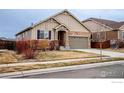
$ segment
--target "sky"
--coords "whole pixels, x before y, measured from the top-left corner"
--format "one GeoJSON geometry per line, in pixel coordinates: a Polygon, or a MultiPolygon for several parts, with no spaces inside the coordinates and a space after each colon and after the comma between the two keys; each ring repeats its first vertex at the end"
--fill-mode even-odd
{"type": "MultiPolygon", "coordinates": [[[[42,20],[43,20],[48,17],[54,15],[54,14],[59,12],[63,10],[61,9],[0,9],[0,37],[13,38],[15,38],[15,34],[19,32],[28,26],[32,25],[30,24],[32,23],[36,23],[42,20]]],[[[67,11],[69,11],[81,21],[91,17],[107,19],[117,21],[124,21],[124,9],[87,9],[89,10],[83,9],[70,9],[67,11]]]]}

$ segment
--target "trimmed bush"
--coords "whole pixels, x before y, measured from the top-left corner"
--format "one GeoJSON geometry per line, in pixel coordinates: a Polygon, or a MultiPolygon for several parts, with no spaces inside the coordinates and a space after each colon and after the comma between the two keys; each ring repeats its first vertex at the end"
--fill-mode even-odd
{"type": "Polygon", "coordinates": [[[59,50],[59,44],[58,40],[54,40],[50,42],[50,50],[59,50]]]}

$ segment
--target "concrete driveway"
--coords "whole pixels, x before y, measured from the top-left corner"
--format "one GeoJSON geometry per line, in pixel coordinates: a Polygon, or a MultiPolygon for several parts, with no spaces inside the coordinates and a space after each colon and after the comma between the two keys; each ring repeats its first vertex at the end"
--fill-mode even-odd
{"type": "MultiPolygon", "coordinates": [[[[124,53],[115,52],[104,50],[102,50],[102,54],[107,56],[114,57],[124,57],[124,53]]],[[[100,50],[98,49],[74,49],[72,50],[80,51],[93,53],[100,54],[100,50]]]]}

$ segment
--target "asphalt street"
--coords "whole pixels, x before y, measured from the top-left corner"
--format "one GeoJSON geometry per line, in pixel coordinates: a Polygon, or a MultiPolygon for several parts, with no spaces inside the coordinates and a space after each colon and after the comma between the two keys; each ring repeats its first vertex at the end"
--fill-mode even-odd
{"type": "Polygon", "coordinates": [[[117,64],[106,66],[95,67],[83,69],[72,70],[66,71],[56,72],[41,74],[37,75],[33,75],[21,77],[22,78],[124,78],[124,63],[120,63],[122,64],[117,64]]]}

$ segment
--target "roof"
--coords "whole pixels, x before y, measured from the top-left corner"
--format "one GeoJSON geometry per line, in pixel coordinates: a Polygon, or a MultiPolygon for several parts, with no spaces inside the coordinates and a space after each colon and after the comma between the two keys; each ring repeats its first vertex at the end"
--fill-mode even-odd
{"type": "Polygon", "coordinates": [[[123,24],[124,26],[124,22],[116,22],[118,23],[111,24],[111,27],[114,29],[119,29],[123,24]]]}
{"type": "Polygon", "coordinates": [[[15,41],[15,39],[6,38],[4,37],[0,37],[0,40],[7,41],[15,41]]]}
{"type": "Polygon", "coordinates": [[[16,34],[16,36],[29,30],[32,29],[32,26],[30,26],[28,27],[16,34]]]}
{"type": "Polygon", "coordinates": [[[99,23],[104,25],[113,29],[113,30],[118,29],[123,25],[124,25],[124,22],[119,22],[111,20],[104,19],[96,18],[90,18],[88,19],[87,19],[81,22],[83,22],[83,23],[90,20],[93,20],[99,23]]]}
{"type": "MultiPolygon", "coordinates": [[[[57,13],[57,14],[54,15],[49,17],[48,18],[37,23],[33,25],[26,28],[20,32],[16,34],[16,36],[24,32],[29,30],[38,25],[52,18],[53,19],[60,24],[61,24],[59,21],[54,18],[56,16],[62,13],[67,12],[68,13],[76,20],[86,29],[90,32],[90,30],[84,26],[81,22],[81,20],[80,22],[78,18],[77,18],[70,12],[66,9],[62,11],[57,13]]],[[[62,25],[63,25],[63,24],[62,23],[62,25]]]]}
{"type": "MultiPolygon", "coordinates": [[[[44,22],[45,21],[49,20],[50,18],[54,18],[56,16],[65,12],[69,14],[76,20],[86,29],[89,31],[90,31],[88,28],[83,25],[81,21],[78,21],[80,20],[76,17],[70,12],[66,9],[62,11],[55,14],[56,15],[51,16],[46,19],[39,22],[33,25],[35,26],[32,27],[39,25],[39,24],[44,22]]],[[[54,19],[57,21],[59,20],[54,19]]],[[[59,21],[59,23],[60,23],[60,22],[59,21]]]]}

